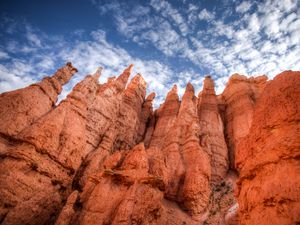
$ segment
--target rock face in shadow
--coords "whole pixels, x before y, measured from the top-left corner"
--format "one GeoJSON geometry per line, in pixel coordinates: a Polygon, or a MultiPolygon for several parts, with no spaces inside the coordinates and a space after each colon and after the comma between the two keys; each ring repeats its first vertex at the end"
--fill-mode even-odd
{"type": "Polygon", "coordinates": [[[252,126],[247,136],[240,141],[237,151],[236,166],[240,172],[238,183],[238,188],[239,216],[240,224],[246,225],[255,224],[296,224],[300,222],[300,173],[300,165],[299,161],[300,149],[300,72],[287,71],[280,74],[273,80],[268,83],[255,108],[252,126]]]}
{"type": "Polygon", "coordinates": [[[249,78],[245,76],[237,74],[233,74],[230,78],[228,83],[224,91],[221,95],[222,102],[225,106],[225,111],[224,115],[226,127],[225,130],[225,136],[227,139],[229,153],[230,165],[231,169],[235,169],[235,150],[237,147],[239,140],[247,135],[251,126],[253,117],[253,112],[256,102],[260,95],[266,84],[267,78],[266,76],[261,76],[254,78],[253,77],[249,78]]]}
{"type": "Polygon", "coordinates": [[[1,115],[0,134],[0,223],[5,225],[32,224],[80,225],[95,224],[179,224],[203,224],[207,225],[226,224],[291,224],[299,222],[299,139],[300,83],[299,72],[284,72],[271,81],[267,81],[265,76],[250,78],[235,74],[230,79],[223,93],[217,97],[213,81],[209,75],[204,80],[203,90],[196,97],[192,84],[188,83],[183,98],[179,99],[176,84],[167,94],[165,102],[156,110],[151,106],[156,93],[146,94],[146,82],[139,73],[129,81],[133,65],[128,66],[118,77],[110,77],[105,84],[98,84],[101,68],[93,75],[86,76],[58,106],[54,105],[63,84],[67,82],[76,70],[71,64],[67,64],[54,75],[28,87],[0,95],[1,115]],[[234,197],[235,191],[238,203],[234,197]]]}

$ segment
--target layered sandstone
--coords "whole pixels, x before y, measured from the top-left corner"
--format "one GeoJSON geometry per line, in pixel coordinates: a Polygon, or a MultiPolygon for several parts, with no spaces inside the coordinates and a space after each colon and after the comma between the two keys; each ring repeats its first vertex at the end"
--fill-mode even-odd
{"type": "Polygon", "coordinates": [[[272,81],[267,81],[265,76],[250,78],[236,74],[231,77],[223,93],[216,97],[213,79],[208,75],[204,80],[203,89],[196,98],[193,85],[188,83],[181,101],[178,96],[176,84],[169,92],[164,103],[156,110],[151,106],[156,94],[152,93],[146,97],[146,82],[139,73],[129,81],[133,64],[129,66],[117,77],[112,77],[104,84],[97,83],[102,67],[93,75],[89,75],[76,85],[66,99],[55,107],[55,102],[63,84],[68,81],[76,70],[71,64],[67,64],[53,76],[29,87],[0,95],[1,110],[0,139],[0,196],[0,224],[54,224],[58,225],[109,224],[255,224],[291,224],[299,222],[299,163],[299,84],[299,72],[284,72],[272,81]],[[234,189],[238,198],[238,204],[233,194],[234,189]]]}

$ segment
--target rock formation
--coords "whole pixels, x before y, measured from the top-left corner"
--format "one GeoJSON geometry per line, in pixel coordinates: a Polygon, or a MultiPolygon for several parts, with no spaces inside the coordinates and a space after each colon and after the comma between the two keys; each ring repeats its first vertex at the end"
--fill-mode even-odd
{"type": "MultiPolygon", "coordinates": [[[[75,171],[78,170],[84,156],[85,138],[85,130],[87,110],[93,99],[98,87],[98,77],[88,76],[78,84],[77,84],[67,98],[63,101],[55,108],[25,128],[17,135],[2,142],[0,168],[2,172],[0,175],[0,205],[1,209],[0,220],[4,224],[44,224],[50,221],[57,213],[71,186],[72,180],[75,171]]],[[[26,92],[26,88],[19,92],[26,92]]]]}
{"type": "Polygon", "coordinates": [[[251,126],[255,104],[266,84],[267,76],[261,76],[254,78],[253,77],[249,78],[245,76],[237,74],[231,76],[227,85],[220,97],[225,105],[225,115],[224,115],[226,127],[225,131],[225,135],[227,139],[229,153],[230,165],[233,170],[235,168],[234,164],[235,160],[235,150],[241,137],[245,137],[248,133],[251,126]]]}
{"type": "Polygon", "coordinates": [[[58,96],[62,90],[62,86],[69,81],[73,74],[77,72],[77,69],[73,67],[71,63],[67,63],[66,65],[60,69],[51,77],[45,77],[41,82],[31,85],[28,87],[14,91],[1,94],[0,97],[0,116],[1,120],[0,127],[0,134],[2,135],[13,136],[17,134],[21,131],[26,127],[50,111],[54,106],[57,100],[58,96]]]}
{"type": "Polygon", "coordinates": [[[300,218],[300,143],[300,72],[287,71],[280,74],[267,84],[264,91],[258,101],[254,111],[253,121],[248,135],[240,141],[237,149],[236,166],[240,172],[237,195],[239,204],[239,216],[240,224],[246,225],[259,224],[270,224],[274,225],[285,224],[300,224],[300,218]]]}
{"type": "Polygon", "coordinates": [[[223,93],[219,97],[215,94],[213,81],[209,75],[204,80],[203,89],[196,98],[192,84],[188,83],[181,101],[178,96],[176,84],[169,92],[164,103],[154,111],[152,105],[155,94],[151,93],[146,98],[146,82],[139,73],[128,82],[133,64],[126,68],[120,76],[110,78],[103,84],[98,83],[102,67],[93,75],[89,75],[76,85],[66,99],[54,106],[62,85],[68,81],[76,70],[69,62],[54,75],[26,88],[1,94],[0,125],[0,177],[0,224],[45,224],[68,225],[101,224],[243,224],[299,224],[300,199],[299,166],[300,72],[286,72],[279,75],[272,81],[267,81],[266,76],[251,78],[236,74],[231,77],[223,93]],[[234,197],[235,190],[238,203],[234,197]]]}
{"type": "Polygon", "coordinates": [[[212,177],[211,181],[217,183],[221,181],[225,176],[228,170],[229,161],[228,160],[228,152],[227,147],[224,136],[224,126],[218,108],[218,104],[217,97],[214,90],[214,85],[213,81],[210,76],[207,76],[204,81],[203,90],[199,93],[198,100],[198,115],[200,126],[200,144],[202,148],[206,151],[210,158],[212,177]]]}

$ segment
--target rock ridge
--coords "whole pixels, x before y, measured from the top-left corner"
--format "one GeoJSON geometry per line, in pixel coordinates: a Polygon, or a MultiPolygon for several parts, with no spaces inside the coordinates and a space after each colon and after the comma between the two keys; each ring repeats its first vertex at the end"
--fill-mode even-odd
{"type": "Polygon", "coordinates": [[[147,84],[142,75],[138,73],[129,81],[133,65],[128,66],[118,77],[109,77],[106,83],[99,84],[102,68],[98,67],[94,74],[88,75],[74,87],[67,97],[56,106],[57,98],[64,84],[68,82],[77,70],[69,62],[52,76],[22,89],[0,94],[0,201],[0,224],[8,225],[29,224],[81,225],[94,224],[226,224],[299,224],[300,198],[299,167],[300,135],[300,72],[286,71],[268,81],[266,76],[249,77],[233,73],[222,95],[216,95],[214,81],[209,75],[204,78],[202,91],[197,94],[189,82],[180,101],[176,84],[167,94],[165,101],[157,110],[152,107],[155,93],[146,94],[147,84]]]}

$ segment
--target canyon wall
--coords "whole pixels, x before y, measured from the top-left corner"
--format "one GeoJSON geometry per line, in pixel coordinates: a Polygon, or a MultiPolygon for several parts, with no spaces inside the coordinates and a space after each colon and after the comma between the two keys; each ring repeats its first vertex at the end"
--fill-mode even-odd
{"type": "Polygon", "coordinates": [[[18,90],[0,94],[0,127],[0,224],[54,224],[58,225],[111,224],[253,224],[300,224],[299,209],[299,169],[300,73],[291,71],[280,74],[273,81],[268,81],[266,76],[251,78],[236,74],[232,75],[223,93],[217,96],[211,76],[204,78],[203,89],[196,97],[192,84],[188,83],[183,98],[179,99],[176,84],[167,94],[165,101],[156,111],[151,105],[156,93],[146,94],[146,82],[139,73],[128,82],[133,65],[125,69],[120,76],[108,78],[107,83],[99,84],[98,79],[101,74],[101,67],[94,75],[89,75],[76,85],[68,96],[56,106],[57,98],[64,85],[77,70],[69,63],[50,77],[46,77],[40,82],[18,90]]]}

